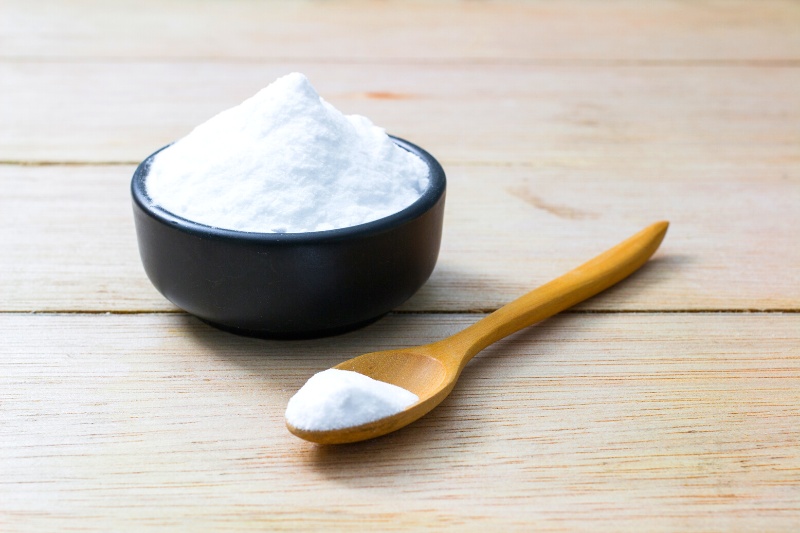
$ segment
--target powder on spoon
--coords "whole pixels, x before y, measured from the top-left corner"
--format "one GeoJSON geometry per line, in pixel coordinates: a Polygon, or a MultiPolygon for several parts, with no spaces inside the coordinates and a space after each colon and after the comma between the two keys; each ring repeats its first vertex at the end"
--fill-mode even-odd
{"type": "Polygon", "coordinates": [[[346,428],[370,422],[396,414],[419,400],[417,395],[401,387],[373,379],[360,373],[335,369],[328,369],[311,377],[306,383],[288,402],[285,418],[290,425],[300,430],[321,431],[346,428]]]}
{"type": "Polygon", "coordinates": [[[293,73],[280,78],[240,105],[218,114],[157,155],[149,167],[145,190],[153,203],[181,217],[215,227],[248,232],[295,233],[329,230],[366,223],[395,213],[409,206],[422,195],[429,183],[428,167],[419,157],[401,148],[367,118],[356,115],[346,116],[322,99],[303,74],[293,73]]]}

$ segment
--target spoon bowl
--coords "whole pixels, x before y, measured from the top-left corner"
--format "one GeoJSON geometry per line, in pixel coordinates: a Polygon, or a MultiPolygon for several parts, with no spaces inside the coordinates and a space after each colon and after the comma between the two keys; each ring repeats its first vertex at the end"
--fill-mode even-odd
{"type": "Polygon", "coordinates": [[[360,425],[328,430],[308,430],[296,428],[287,422],[287,429],[298,437],[320,444],[338,444],[355,442],[381,436],[406,426],[428,413],[446,398],[453,389],[463,369],[472,357],[486,347],[511,334],[568,308],[610,287],[633,273],[649,259],[659,246],[668,228],[668,222],[657,222],[577,268],[510,303],[460,332],[438,342],[414,347],[368,353],[335,365],[334,369],[354,371],[376,380],[396,385],[416,394],[419,401],[396,414],[360,425]]]}
{"type": "Polygon", "coordinates": [[[300,429],[287,424],[288,429],[297,436],[306,440],[321,444],[337,444],[365,440],[392,432],[422,417],[444,400],[454,387],[458,376],[439,359],[429,352],[431,345],[367,353],[334,366],[334,369],[354,371],[376,380],[394,384],[416,394],[421,399],[400,413],[360,425],[340,429],[320,431],[300,429]]]}
{"type": "Polygon", "coordinates": [[[446,381],[454,379],[452,369],[447,367],[431,349],[431,345],[369,353],[336,365],[335,369],[354,371],[380,381],[392,383],[412,392],[421,398],[428,397],[440,389],[446,381]]]}

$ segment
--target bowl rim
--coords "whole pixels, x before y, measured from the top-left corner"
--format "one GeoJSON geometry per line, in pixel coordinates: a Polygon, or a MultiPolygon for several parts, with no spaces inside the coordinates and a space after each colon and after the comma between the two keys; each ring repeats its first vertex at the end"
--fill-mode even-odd
{"type": "Polygon", "coordinates": [[[152,153],[138,165],[131,180],[131,193],[134,202],[144,213],[157,221],[198,237],[243,242],[274,243],[298,243],[309,244],[364,237],[385,232],[418,218],[434,207],[444,195],[446,187],[446,175],[440,163],[428,152],[417,145],[396,136],[388,135],[398,146],[420,157],[429,168],[429,185],[420,197],[407,207],[388,216],[358,225],[328,230],[296,233],[274,233],[254,232],[226,229],[208,225],[179,216],[153,203],[146,191],[145,182],[150,165],[157,154],[173,144],[169,144],[152,153]]]}

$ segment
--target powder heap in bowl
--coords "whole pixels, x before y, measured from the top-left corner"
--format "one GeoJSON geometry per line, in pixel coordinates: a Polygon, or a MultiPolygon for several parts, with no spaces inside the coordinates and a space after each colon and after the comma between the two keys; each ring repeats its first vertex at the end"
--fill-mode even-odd
{"type": "Polygon", "coordinates": [[[293,73],[280,78],[240,105],[218,114],[157,155],[148,170],[145,191],[154,204],[183,218],[218,228],[248,232],[275,233],[301,233],[349,227],[383,218],[406,208],[419,198],[429,184],[428,166],[418,157],[395,144],[384,131],[363,116],[343,114],[321,98],[303,74],[293,73]]]}

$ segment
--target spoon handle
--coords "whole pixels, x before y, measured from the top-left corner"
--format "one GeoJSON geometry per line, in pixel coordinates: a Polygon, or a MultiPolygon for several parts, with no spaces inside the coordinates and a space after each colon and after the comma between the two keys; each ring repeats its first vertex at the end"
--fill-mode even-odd
{"type": "Polygon", "coordinates": [[[627,277],[641,267],[657,249],[665,236],[669,223],[662,221],[651,225],[624,241],[571,271],[547,283],[506,305],[464,330],[436,344],[446,345],[448,349],[444,351],[458,357],[464,357],[459,361],[452,361],[462,368],[476,354],[486,347],[517,331],[549,317],[601,292],[627,277]]]}

